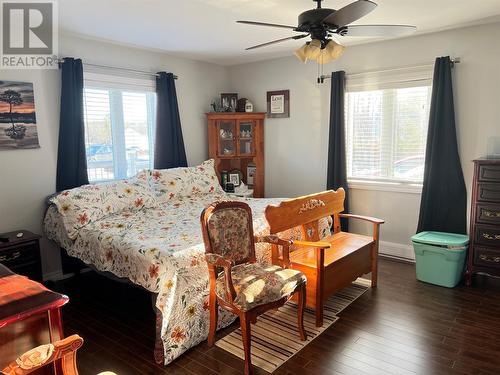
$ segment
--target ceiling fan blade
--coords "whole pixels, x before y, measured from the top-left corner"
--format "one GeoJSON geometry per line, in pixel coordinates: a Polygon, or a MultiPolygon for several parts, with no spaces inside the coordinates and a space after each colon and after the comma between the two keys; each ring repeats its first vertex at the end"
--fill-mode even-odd
{"type": "Polygon", "coordinates": [[[371,1],[367,0],[358,0],[336,11],[325,18],[322,22],[328,24],[337,26],[339,28],[347,25],[361,18],[369,13],[374,10],[377,6],[377,4],[371,1]]]}
{"type": "Polygon", "coordinates": [[[408,35],[416,31],[416,27],[408,25],[350,25],[352,26],[347,26],[340,30],[339,29],[339,34],[343,36],[366,37],[391,37],[408,35]]]}
{"type": "Polygon", "coordinates": [[[300,39],[308,36],[310,34],[303,34],[301,35],[293,36],[285,38],[283,38],[269,42],[257,45],[247,48],[245,49],[247,50],[251,50],[263,47],[277,43],[284,42],[284,41],[300,39]]]}
{"type": "Polygon", "coordinates": [[[237,23],[252,25],[263,26],[274,27],[292,29],[296,29],[296,27],[294,26],[292,26],[277,24],[268,23],[251,21],[244,21],[238,20],[237,23]]]}

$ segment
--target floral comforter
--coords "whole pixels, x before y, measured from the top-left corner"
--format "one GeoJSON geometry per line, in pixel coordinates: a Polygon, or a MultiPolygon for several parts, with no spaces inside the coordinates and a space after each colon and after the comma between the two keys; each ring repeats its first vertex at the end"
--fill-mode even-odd
{"type": "MultiPolygon", "coordinates": [[[[110,272],[117,276],[126,278],[150,291],[158,294],[156,306],[162,313],[161,336],[163,343],[165,364],[168,364],[184,352],[207,338],[209,321],[208,302],[209,283],[208,270],[204,257],[204,248],[199,217],[204,207],[216,200],[228,198],[224,195],[208,194],[193,198],[187,197],[168,201],[155,208],[148,208],[137,211],[125,211],[108,216],[91,223],[80,229],[74,241],[64,238],[64,231],[58,223],[57,210],[49,211],[45,219],[45,230],[49,238],[53,239],[66,249],[69,255],[76,257],[99,270],[110,272]]],[[[240,199],[246,201],[252,209],[254,218],[254,230],[256,235],[268,234],[269,230],[263,213],[266,205],[279,203],[280,199],[240,199]]],[[[257,262],[270,263],[270,248],[265,244],[257,244],[257,262]]],[[[222,310],[219,319],[219,326],[226,326],[234,320],[234,316],[222,310]]],[[[326,223],[322,231],[328,230],[326,223]]]]}

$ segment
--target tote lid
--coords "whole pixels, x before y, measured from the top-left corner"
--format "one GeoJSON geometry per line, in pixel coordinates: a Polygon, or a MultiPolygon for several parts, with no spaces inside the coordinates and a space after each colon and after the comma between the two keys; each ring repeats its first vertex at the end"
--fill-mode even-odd
{"type": "Polygon", "coordinates": [[[463,247],[469,244],[469,237],[466,235],[451,233],[428,231],[423,231],[411,237],[412,241],[415,242],[446,247],[450,248],[457,247],[463,247]]]}

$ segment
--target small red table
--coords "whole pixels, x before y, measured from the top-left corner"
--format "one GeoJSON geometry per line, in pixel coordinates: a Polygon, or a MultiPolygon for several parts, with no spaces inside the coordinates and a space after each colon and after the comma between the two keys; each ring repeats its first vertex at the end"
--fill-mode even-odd
{"type": "Polygon", "coordinates": [[[52,291],[46,288],[41,284],[31,280],[26,277],[14,273],[6,267],[0,264],[0,339],[2,336],[2,328],[6,326],[32,317],[38,314],[47,314],[49,326],[49,337],[51,342],[64,338],[61,312],[60,308],[66,304],[70,299],[66,296],[52,291]]]}

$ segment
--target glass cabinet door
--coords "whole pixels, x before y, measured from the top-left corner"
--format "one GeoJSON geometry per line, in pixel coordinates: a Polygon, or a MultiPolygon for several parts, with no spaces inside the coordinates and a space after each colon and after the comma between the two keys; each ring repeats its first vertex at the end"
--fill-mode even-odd
{"type": "Polygon", "coordinates": [[[238,153],[243,156],[248,155],[254,155],[254,121],[242,121],[238,123],[238,153]]]}
{"type": "Polygon", "coordinates": [[[235,120],[219,120],[218,123],[218,156],[234,156],[236,153],[236,124],[235,120]]]}

